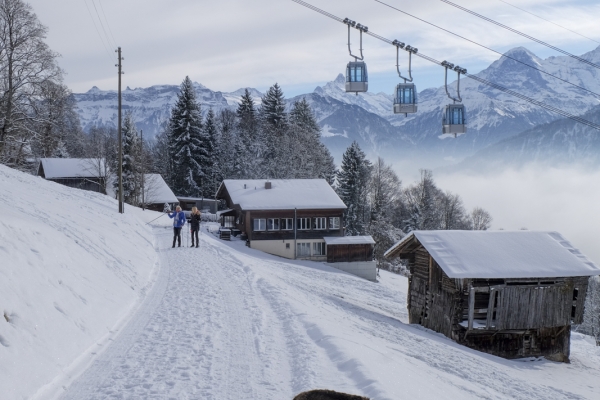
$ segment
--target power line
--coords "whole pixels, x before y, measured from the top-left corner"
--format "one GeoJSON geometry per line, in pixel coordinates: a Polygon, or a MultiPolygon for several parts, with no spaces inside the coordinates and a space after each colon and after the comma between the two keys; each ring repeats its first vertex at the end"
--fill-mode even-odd
{"type": "MultiPolygon", "coordinates": [[[[84,0],[84,2],[91,18],[96,31],[101,41],[103,46],[112,62],[113,58],[113,57],[108,49],[104,40],[97,27],[95,20],[93,16],[86,0],[84,0]]],[[[110,43],[109,46],[110,48],[110,43]]]]}
{"type": "Polygon", "coordinates": [[[581,62],[596,68],[600,69],[600,65],[599,65],[570,53],[555,46],[549,44],[517,30],[513,28],[507,26],[496,21],[468,9],[452,2],[448,0],[439,0],[445,3],[468,13],[503,28],[519,35],[561,53],[566,55],[581,62]]]}
{"type": "Polygon", "coordinates": [[[98,0],[105,21],[108,28],[108,30],[115,46],[115,47],[119,47],[117,45],[117,43],[114,37],[104,10],[101,0],[98,0]]]}
{"type": "MultiPolygon", "coordinates": [[[[110,44],[110,39],[109,37],[102,21],[102,19],[99,14],[94,0],[91,0],[92,3],[99,21],[103,31],[108,43],[110,44]]],[[[112,44],[115,45],[113,46],[117,47],[116,42],[112,44]]]]}
{"type": "Polygon", "coordinates": [[[513,57],[500,52],[489,47],[444,28],[400,9],[384,2],[379,0],[373,0],[379,3],[404,14],[450,34],[467,41],[478,46],[486,49],[501,56],[512,60],[558,80],[583,90],[595,96],[600,98],[600,94],[584,87],[571,82],[558,76],[513,57]]]}
{"type": "Polygon", "coordinates": [[[499,1],[510,6],[522,11],[535,17],[543,20],[561,28],[580,36],[587,39],[600,44],[600,41],[595,40],[591,38],[580,33],[563,26],[554,22],[544,18],[538,15],[526,10],[515,5],[507,2],[503,0],[497,0],[499,1]]]}
{"type": "MultiPolygon", "coordinates": [[[[514,91],[503,86],[486,80],[471,74],[468,74],[464,69],[463,72],[459,72],[472,79],[523,100],[570,119],[600,131],[600,126],[592,122],[580,117],[567,112],[563,110],[539,101],[514,91]]],[[[343,19],[324,11],[301,0],[290,0],[296,3],[304,6],[323,15],[343,23],[343,19]]],[[[442,62],[441,62],[420,52],[414,53],[414,54],[414,55],[443,67],[442,62]]],[[[369,30],[364,33],[392,45],[394,42],[386,38],[376,34],[370,30],[369,30]]]]}

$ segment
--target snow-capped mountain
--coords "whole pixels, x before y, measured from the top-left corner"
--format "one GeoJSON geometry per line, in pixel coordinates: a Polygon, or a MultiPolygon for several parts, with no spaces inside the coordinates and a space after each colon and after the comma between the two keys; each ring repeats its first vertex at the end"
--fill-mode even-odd
{"type": "MultiPolygon", "coordinates": [[[[539,164],[557,167],[574,164],[593,167],[600,165],[600,131],[569,119],[560,119],[547,124],[543,124],[489,146],[477,152],[452,168],[454,170],[466,170],[482,172],[501,170],[504,165],[519,167],[534,162],[539,164]]],[[[600,125],[600,106],[596,106],[581,116],[596,124],[600,125]]]]}
{"type": "MultiPolygon", "coordinates": [[[[545,109],[465,77],[461,78],[461,95],[467,110],[468,133],[455,139],[441,139],[441,120],[443,107],[450,102],[443,87],[422,90],[418,95],[419,112],[408,116],[392,114],[393,96],[386,93],[347,94],[344,90],[344,76],[340,74],[336,79],[316,88],[313,92],[290,99],[290,103],[304,97],[310,102],[323,129],[323,140],[337,159],[353,140],[357,140],[363,149],[370,155],[380,155],[386,158],[410,157],[427,158],[431,161],[428,166],[434,166],[465,158],[488,146],[540,125],[562,118],[545,109]]],[[[600,97],[523,65],[529,64],[596,93],[600,93],[600,70],[565,56],[541,59],[525,48],[519,46],[505,53],[519,62],[504,56],[476,75],[486,80],[499,84],[536,100],[576,115],[583,113],[600,103],[600,97]]],[[[124,108],[132,110],[139,127],[150,137],[158,132],[162,122],[166,121],[179,89],[177,85],[161,85],[148,88],[126,89],[123,93],[124,108]]],[[[85,129],[95,124],[116,125],[116,92],[93,88],[85,94],[75,94],[81,119],[85,129]]],[[[225,108],[235,108],[244,89],[229,93],[213,91],[195,82],[198,96],[205,114],[211,106],[216,111],[225,108]]],[[[581,57],[600,65],[600,46],[581,57]]],[[[249,89],[258,104],[263,93],[254,89],[249,89]]],[[[454,94],[456,81],[449,84],[449,90],[454,94]]]]}

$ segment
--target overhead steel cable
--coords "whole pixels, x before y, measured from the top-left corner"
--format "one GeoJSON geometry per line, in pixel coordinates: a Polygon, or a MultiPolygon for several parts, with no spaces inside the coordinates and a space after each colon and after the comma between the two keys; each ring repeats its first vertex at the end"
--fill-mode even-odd
{"type": "Polygon", "coordinates": [[[563,29],[580,36],[589,40],[600,44],[600,41],[594,40],[594,39],[584,35],[580,33],[563,26],[545,18],[510,3],[503,0],[497,0],[505,4],[524,12],[533,16],[540,19],[550,23],[563,29]]]}
{"type": "MultiPolygon", "coordinates": [[[[110,38],[104,26],[104,24],[100,15],[97,8],[94,0],[91,0],[92,3],[97,16],[103,31],[108,43],[109,43],[110,46],[110,38]]],[[[114,47],[118,47],[115,42],[114,44],[113,42],[114,47]]]]}
{"type": "Polygon", "coordinates": [[[111,29],[107,18],[101,0],[98,0],[104,19],[108,28],[108,30],[115,46],[115,47],[119,47],[118,46],[113,34],[112,29],[111,29]]]}
{"type": "Polygon", "coordinates": [[[486,49],[501,56],[512,60],[546,75],[587,92],[600,99],[600,94],[555,75],[511,56],[500,52],[489,47],[444,28],[407,12],[382,1],[378,0],[373,0],[379,3],[390,8],[416,19],[429,25],[444,31],[459,38],[486,49]]]}
{"type": "MultiPolygon", "coordinates": [[[[113,61],[113,57],[110,51],[109,51],[104,39],[100,33],[100,32],[97,27],[95,20],[91,11],[88,5],[87,1],[84,0],[84,2],[91,18],[96,31],[102,43],[102,44],[110,58],[112,62],[113,61]]],[[[110,48],[110,43],[108,43],[108,44],[110,48]]]]}
{"type": "MultiPolygon", "coordinates": [[[[468,73],[464,69],[461,73],[470,78],[476,81],[508,94],[557,114],[575,121],[597,130],[600,131],[600,125],[594,123],[585,119],[558,108],[536,100],[507,88],[501,85],[488,81],[484,79],[468,73]]],[[[301,0],[290,0],[339,22],[343,23],[343,19],[324,11],[301,0]]],[[[436,64],[442,67],[444,62],[441,62],[420,52],[414,53],[414,55],[436,64]]],[[[376,34],[370,30],[365,33],[373,37],[395,46],[392,41],[382,36],[376,34]]]]}
{"type": "Polygon", "coordinates": [[[584,59],[550,44],[519,31],[515,29],[500,23],[490,18],[484,16],[459,5],[452,2],[448,0],[440,0],[440,1],[459,9],[484,20],[510,31],[535,42],[542,45],[552,49],[588,65],[596,68],[600,69],[600,65],[594,63],[590,61],[584,59]]]}

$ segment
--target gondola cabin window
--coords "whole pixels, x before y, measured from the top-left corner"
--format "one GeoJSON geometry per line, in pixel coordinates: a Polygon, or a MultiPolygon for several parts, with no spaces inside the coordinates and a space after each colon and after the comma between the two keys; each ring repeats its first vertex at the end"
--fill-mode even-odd
{"type": "Polygon", "coordinates": [[[256,231],[265,231],[266,225],[266,219],[254,219],[253,222],[253,230],[256,231]]]}

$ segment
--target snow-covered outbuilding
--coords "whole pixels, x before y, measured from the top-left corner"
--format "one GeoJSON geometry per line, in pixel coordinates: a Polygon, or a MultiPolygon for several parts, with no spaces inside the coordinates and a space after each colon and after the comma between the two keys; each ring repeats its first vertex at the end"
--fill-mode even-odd
{"type": "Polygon", "coordinates": [[[160,174],[144,174],[144,197],[143,201],[146,208],[157,211],[163,211],[166,203],[172,210],[174,206],[179,203],[178,199],[160,174]]]}
{"type": "Polygon", "coordinates": [[[418,324],[444,334],[459,343],[477,350],[507,358],[542,356],[558,361],[569,361],[571,324],[580,324],[583,319],[584,306],[589,276],[600,275],[600,268],[586,257],[557,232],[511,231],[413,231],[385,253],[385,258],[399,257],[408,261],[410,272],[407,304],[410,323],[418,324]]]}
{"type": "Polygon", "coordinates": [[[107,171],[104,159],[86,158],[41,158],[37,170],[37,175],[47,180],[49,180],[71,187],[103,193],[106,193],[106,173],[107,171]]]}
{"type": "Polygon", "coordinates": [[[227,209],[219,212],[222,228],[239,230],[248,241],[249,247],[290,259],[306,259],[318,261],[328,261],[332,259],[331,265],[335,267],[375,281],[376,264],[373,260],[373,240],[362,237],[350,239],[344,237],[343,216],[346,206],[325,179],[287,179],[281,180],[224,180],[217,191],[216,198],[225,200],[227,209]],[[334,239],[346,241],[335,246],[340,253],[336,261],[328,252],[335,245],[331,244],[334,239]]]}

